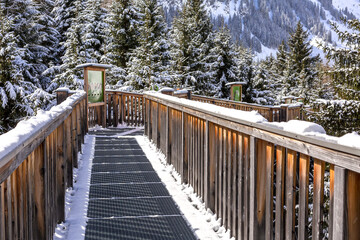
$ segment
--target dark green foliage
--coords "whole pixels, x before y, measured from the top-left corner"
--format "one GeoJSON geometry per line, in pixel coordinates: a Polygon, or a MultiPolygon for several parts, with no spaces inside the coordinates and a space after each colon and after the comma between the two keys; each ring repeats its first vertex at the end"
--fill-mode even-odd
{"type": "Polygon", "coordinates": [[[327,59],[331,60],[334,64],[332,69],[328,71],[333,81],[336,93],[338,98],[351,100],[360,100],[360,56],[359,52],[360,50],[359,46],[360,40],[360,20],[353,20],[343,19],[343,23],[353,32],[344,31],[340,30],[336,23],[332,23],[332,28],[337,34],[345,46],[346,47],[339,48],[333,47],[329,45],[323,46],[327,59]]]}
{"type": "Polygon", "coordinates": [[[329,101],[321,100],[323,101],[318,101],[313,104],[314,112],[309,116],[310,120],[315,122],[323,126],[326,131],[328,135],[340,136],[355,131],[359,133],[360,131],[360,102],[352,100],[337,100],[329,101]]]}

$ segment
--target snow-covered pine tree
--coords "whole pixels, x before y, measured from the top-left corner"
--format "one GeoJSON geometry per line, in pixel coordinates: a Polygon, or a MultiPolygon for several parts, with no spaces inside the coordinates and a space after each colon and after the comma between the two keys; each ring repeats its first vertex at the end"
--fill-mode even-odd
{"type": "Polygon", "coordinates": [[[253,60],[253,56],[250,49],[245,48],[241,46],[238,46],[236,50],[237,52],[237,62],[239,74],[239,80],[240,82],[244,82],[247,84],[243,85],[242,94],[242,101],[244,102],[253,103],[255,102],[254,95],[254,88],[255,86],[254,79],[256,71],[253,60]]]}
{"type": "Polygon", "coordinates": [[[60,64],[59,53],[60,55],[60,42],[59,40],[61,36],[56,27],[56,23],[52,13],[55,3],[51,0],[43,1],[37,0],[37,4],[35,5],[39,13],[34,16],[34,20],[38,25],[37,29],[38,33],[38,46],[36,51],[37,55],[36,54],[37,65],[39,65],[39,70],[40,74],[38,78],[39,78],[42,89],[46,90],[49,86],[56,73],[53,71],[48,71],[48,69],[60,64]]]}
{"type": "Polygon", "coordinates": [[[168,29],[164,17],[162,8],[158,4],[157,0],[144,0],[140,6],[141,12],[143,15],[142,24],[139,29],[140,33],[139,38],[139,47],[135,49],[131,58],[129,66],[129,78],[131,86],[136,90],[149,89],[156,89],[165,85],[170,85],[169,71],[170,59],[169,46],[167,36],[168,29]]]}
{"type": "Polygon", "coordinates": [[[258,104],[265,105],[273,105],[275,101],[276,96],[272,90],[275,86],[274,87],[273,79],[271,67],[271,60],[269,57],[259,62],[256,67],[256,71],[254,79],[254,86],[253,90],[254,94],[253,100],[258,104]]]}
{"type": "Polygon", "coordinates": [[[82,40],[85,50],[85,54],[86,62],[91,63],[99,63],[101,58],[104,54],[103,50],[105,50],[103,46],[105,41],[107,24],[105,23],[105,19],[107,12],[102,6],[102,0],[88,0],[85,8],[82,14],[83,14],[82,40]]]}
{"type": "Polygon", "coordinates": [[[2,9],[0,9],[0,86],[0,135],[14,127],[19,120],[27,115],[32,114],[32,110],[28,105],[27,99],[24,97],[29,93],[22,85],[26,85],[23,78],[20,67],[21,67],[17,61],[21,61],[23,53],[21,49],[17,48],[16,40],[11,29],[11,23],[4,15],[2,9]]]}
{"type": "Polygon", "coordinates": [[[221,98],[228,98],[230,95],[229,87],[225,85],[230,82],[238,81],[239,76],[236,61],[236,55],[233,44],[231,44],[231,36],[229,30],[226,25],[223,24],[222,26],[216,33],[214,41],[214,47],[211,49],[209,57],[213,59],[209,61],[214,63],[208,65],[208,73],[211,74],[211,80],[206,85],[206,92],[210,95],[221,98]]]}
{"type": "Polygon", "coordinates": [[[12,20],[11,30],[16,40],[16,47],[23,53],[17,56],[17,60],[13,63],[19,65],[16,67],[24,80],[23,84],[25,97],[29,100],[33,99],[37,99],[37,101],[29,101],[30,107],[34,110],[39,107],[44,108],[48,107],[53,96],[42,90],[42,87],[48,84],[47,80],[42,74],[48,67],[49,55],[51,55],[51,45],[54,43],[49,39],[52,39],[51,34],[55,31],[50,24],[44,25],[43,20],[48,18],[40,12],[41,5],[29,0],[17,0],[11,1],[1,0],[0,2],[2,10],[4,10],[5,17],[12,20]]]}
{"type": "Polygon", "coordinates": [[[285,74],[287,79],[286,80],[286,90],[285,94],[296,96],[301,96],[305,97],[305,103],[308,103],[316,99],[318,92],[317,87],[319,83],[318,73],[317,66],[320,60],[319,55],[312,57],[312,48],[308,39],[309,35],[307,31],[304,30],[302,25],[299,21],[295,30],[291,35],[288,41],[289,51],[288,66],[288,70],[285,74]]]}
{"type": "Polygon", "coordinates": [[[339,28],[338,24],[332,22],[332,28],[345,46],[343,47],[335,47],[328,45],[323,47],[326,57],[334,63],[333,67],[328,71],[333,81],[337,97],[343,99],[360,101],[360,43],[360,21],[356,19],[351,20],[343,18],[343,23],[352,31],[344,31],[339,28]]]}
{"type": "Polygon", "coordinates": [[[101,60],[102,63],[110,64],[113,66],[107,74],[107,80],[110,85],[121,85],[126,81],[127,75],[126,70],[132,51],[139,46],[138,37],[139,39],[139,27],[141,24],[142,15],[140,14],[139,9],[135,4],[133,0],[113,0],[110,11],[106,20],[109,26],[109,30],[107,34],[106,42],[104,50],[105,54],[101,60]]]}
{"type": "Polygon", "coordinates": [[[193,87],[195,93],[201,94],[205,94],[206,87],[206,83],[210,81],[212,76],[206,72],[207,64],[211,64],[205,61],[208,59],[209,52],[213,45],[214,34],[213,33],[210,18],[203,4],[203,0],[188,0],[184,5],[178,17],[174,18],[172,33],[172,49],[173,67],[175,82],[174,84],[180,87],[193,87]]]}
{"type": "Polygon", "coordinates": [[[84,17],[83,12],[85,5],[86,7],[85,0],[77,0],[74,2],[75,10],[75,18],[71,20],[72,24],[68,29],[65,34],[67,38],[64,44],[65,49],[65,53],[62,59],[63,64],[60,67],[60,72],[54,79],[49,89],[53,90],[63,86],[69,87],[71,89],[83,89],[83,75],[82,71],[76,68],[77,65],[82,64],[86,62],[85,53],[85,49],[83,44],[81,40],[82,36],[82,32],[84,24],[84,17]]]}

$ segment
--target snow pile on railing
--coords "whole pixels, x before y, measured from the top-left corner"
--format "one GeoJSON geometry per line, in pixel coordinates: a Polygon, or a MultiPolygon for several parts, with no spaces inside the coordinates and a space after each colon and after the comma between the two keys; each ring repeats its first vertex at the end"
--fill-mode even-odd
{"type": "Polygon", "coordinates": [[[0,160],[7,154],[17,148],[21,144],[23,143],[25,139],[30,139],[34,135],[39,132],[67,110],[72,109],[72,105],[81,97],[86,93],[83,91],[78,91],[73,95],[69,97],[63,102],[59,105],[53,107],[48,111],[44,111],[42,110],[38,111],[37,115],[32,117],[27,120],[22,121],[18,123],[16,127],[12,130],[4,134],[0,135],[0,160]]]}
{"type": "Polygon", "coordinates": [[[212,104],[208,103],[204,103],[181,98],[179,98],[163,94],[156,92],[145,92],[145,94],[151,96],[162,99],[167,101],[174,102],[191,107],[194,107],[204,111],[211,111],[212,113],[219,114],[226,116],[243,120],[256,123],[267,122],[267,119],[266,119],[260,114],[256,111],[251,111],[251,112],[232,109],[222,107],[212,104]]]}
{"type": "Polygon", "coordinates": [[[188,100],[189,99],[182,99],[159,93],[155,92],[147,92],[144,94],[179,104],[191,107],[194,107],[200,110],[207,112],[211,111],[212,114],[228,117],[234,118],[251,123],[261,124],[272,128],[281,130],[303,136],[308,136],[313,137],[317,139],[334,143],[342,145],[349,147],[356,148],[360,149],[360,135],[355,132],[345,135],[341,137],[335,137],[327,135],[325,129],[320,125],[315,123],[297,120],[291,120],[287,122],[269,122],[262,116],[256,111],[251,111],[251,112],[233,109],[226,108],[218,106],[211,104],[188,100]]]}

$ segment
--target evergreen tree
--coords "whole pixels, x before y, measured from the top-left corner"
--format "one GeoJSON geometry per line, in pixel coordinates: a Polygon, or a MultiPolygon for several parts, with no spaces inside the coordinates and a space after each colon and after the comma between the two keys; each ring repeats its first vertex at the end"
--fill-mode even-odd
{"type": "Polygon", "coordinates": [[[206,85],[211,79],[211,74],[207,74],[206,67],[211,63],[207,62],[207,57],[213,45],[213,40],[214,36],[210,19],[201,0],[190,0],[185,3],[178,17],[174,18],[173,24],[172,35],[173,42],[172,43],[173,70],[175,74],[175,84],[182,87],[193,87],[195,93],[203,94],[205,93],[206,85]]]}
{"type": "Polygon", "coordinates": [[[253,99],[255,103],[263,105],[273,105],[275,101],[275,96],[271,90],[270,89],[274,86],[271,86],[271,74],[268,59],[262,61],[256,66],[256,70],[254,79],[253,83],[253,99]]]}
{"type": "Polygon", "coordinates": [[[136,90],[154,88],[164,85],[170,84],[169,73],[168,73],[170,61],[169,45],[167,38],[167,26],[163,14],[162,8],[158,5],[157,0],[144,0],[141,8],[143,16],[144,16],[142,25],[139,30],[140,30],[139,47],[135,49],[129,65],[129,75],[130,83],[136,90]]]}
{"type": "Polygon", "coordinates": [[[236,62],[236,54],[234,50],[234,47],[231,43],[231,38],[230,33],[228,28],[223,23],[223,25],[216,34],[214,41],[214,47],[211,49],[209,57],[213,59],[213,60],[209,62],[213,62],[213,64],[209,65],[208,73],[212,73],[211,82],[210,81],[207,87],[210,90],[206,90],[210,95],[221,98],[228,98],[230,95],[229,87],[225,85],[230,82],[234,82],[238,80],[238,70],[236,62]]]}
{"type": "Polygon", "coordinates": [[[140,14],[139,9],[135,4],[133,0],[114,0],[112,3],[111,10],[106,21],[109,26],[109,31],[107,34],[106,42],[104,50],[105,55],[100,61],[104,63],[113,65],[112,69],[108,72],[107,79],[110,84],[116,84],[120,85],[126,81],[127,74],[126,72],[132,51],[139,46],[138,37],[139,39],[139,27],[141,24],[142,15],[140,14]]]}
{"type": "Polygon", "coordinates": [[[67,38],[64,44],[65,49],[65,53],[62,59],[63,64],[60,67],[60,73],[56,76],[51,85],[49,89],[53,90],[61,86],[65,86],[71,89],[83,89],[83,72],[75,67],[86,62],[85,49],[81,39],[82,39],[82,31],[84,24],[84,19],[83,10],[85,5],[83,0],[75,0],[74,5],[76,10],[76,14],[74,19],[72,19],[72,25],[68,29],[65,35],[67,38]]]}
{"type": "Polygon", "coordinates": [[[1,8],[4,12],[5,17],[12,20],[12,23],[10,29],[15,39],[16,47],[22,54],[17,56],[17,60],[13,63],[18,65],[17,68],[24,81],[22,85],[27,90],[23,92],[28,100],[33,99],[37,99],[36,103],[29,101],[28,105],[34,110],[39,107],[46,108],[50,103],[53,96],[42,90],[42,87],[46,87],[49,83],[47,78],[43,76],[43,72],[48,68],[49,61],[51,61],[52,52],[51,48],[54,40],[51,35],[55,32],[51,25],[51,18],[40,12],[42,5],[29,0],[13,0],[15,1],[0,0],[1,8]],[[45,21],[49,21],[50,23],[45,24],[45,21]]]}
{"type": "Polygon", "coordinates": [[[237,46],[237,62],[239,74],[239,80],[244,83],[242,90],[242,101],[244,102],[253,103],[255,102],[254,95],[255,82],[254,81],[255,74],[256,72],[253,61],[253,56],[250,49],[247,49],[243,47],[239,46],[238,48],[237,46]]]}
{"type": "Polygon", "coordinates": [[[28,93],[24,87],[25,82],[17,61],[21,60],[23,53],[21,49],[17,48],[16,40],[11,29],[11,23],[5,18],[2,10],[0,10],[0,87],[0,134],[1,134],[13,128],[20,119],[28,114],[32,114],[32,109],[29,108],[25,96],[28,93]]]}
{"type": "Polygon", "coordinates": [[[355,100],[360,101],[360,29],[360,21],[356,19],[353,20],[343,19],[343,23],[353,31],[342,31],[336,23],[332,23],[332,28],[346,47],[337,48],[329,45],[323,46],[327,59],[331,60],[334,64],[332,68],[328,72],[333,80],[335,92],[338,98],[351,100],[355,100]]]}
{"type": "Polygon", "coordinates": [[[291,34],[290,38],[288,42],[289,49],[288,68],[285,73],[286,81],[285,88],[286,90],[285,94],[297,96],[301,96],[305,97],[305,104],[315,99],[318,95],[317,91],[317,87],[319,83],[317,65],[319,62],[319,56],[312,57],[312,48],[309,42],[308,37],[309,36],[308,32],[304,30],[300,22],[298,22],[295,32],[291,34]]]}
{"type": "Polygon", "coordinates": [[[82,14],[83,14],[82,42],[84,46],[85,50],[85,54],[86,62],[91,63],[99,63],[103,55],[104,55],[103,48],[106,33],[105,32],[107,25],[104,20],[106,16],[106,10],[101,6],[102,0],[88,0],[85,8],[82,14]]]}

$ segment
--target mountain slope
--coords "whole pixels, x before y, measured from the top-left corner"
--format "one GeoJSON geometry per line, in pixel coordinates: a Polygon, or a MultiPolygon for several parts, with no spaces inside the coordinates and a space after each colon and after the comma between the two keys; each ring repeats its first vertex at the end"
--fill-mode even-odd
{"type": "MultiPolygon", "coordinates": [[[[333,37],[337,40],[334,34],[330,30],[330,26],[329,21],[333,21],[340,22],[340,17],[345,16],[352,18],[360,16],[360,12],[359,7],[353,8],[359,0],[334,0],[334,6],[331,0],[234,0],[204,0],[205,7],[211,15],[215,27],[219,27],[224,20],[228,25],[232,34],[233,40],[238,41],[246,47],[250,47],[255,51],[259,53],[276,49],[282,40],[287,40],[290,32],[294,29],[299,20],[310,32],[312,36],[329,42],[333,42],[333,37]]],[[[183,1],[169,0],[159,0],[159,2],[164,8],[168,23],[170,24],[178,9],[180,9],[183,1]]]]}

